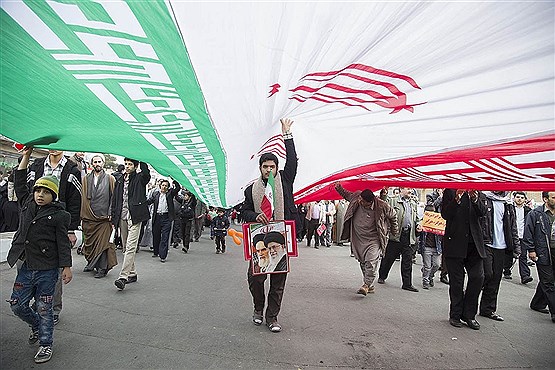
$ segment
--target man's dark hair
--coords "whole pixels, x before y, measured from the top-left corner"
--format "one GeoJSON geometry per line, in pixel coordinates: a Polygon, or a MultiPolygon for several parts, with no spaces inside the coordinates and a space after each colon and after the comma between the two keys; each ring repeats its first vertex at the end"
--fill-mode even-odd
{"type": "Polygon", "coordinates": [[[278,160],[277,156],[272,153],[263,153],[260,157],[259,162],[259,166],[262,166],[263,163],[267,161],[273,161],[277,167],[279,163],[278,160]]]}
{"type": "Polygon", "coordinates": [[[517,191],[513,192],[513,197],[517,195],[521,195],[526,199],[527,199],[526,194],[524,192],[520,191],[517,191]]]}
{"type": "Polygon", "coordinates": [[[123,172],[125,169],[125,165],[121,164],[120,163],[117,167],[117,172],[123,172]]]}
{"type": "Polygon", "coordinates": [[[163,179],[160,181],[160,185],[165,182],[169,185],[167,186],[170,187],[170,183],[169,180],[165,179],[163,179]]]}
{"type": "Polygon", "coordinates": [[[127,158],[124,158],[124,161],[129,161],[133,163],[135,167],[138,167],[139,165],[139,161],[129,158],[125,157],[127,158]]]}
{"type": "Polygon", "coordinates": [[[366,189],[362,191],[360,195],[361,195],[362,199],[368,202],[372,202],[374,199],[374,193],[368,189],[366,189]]]}
{"type": "Polygon", "coordinates": [[[549,192],[551,191],[543,191],[542,194],[542,199],[549,198],[549,192]]]}

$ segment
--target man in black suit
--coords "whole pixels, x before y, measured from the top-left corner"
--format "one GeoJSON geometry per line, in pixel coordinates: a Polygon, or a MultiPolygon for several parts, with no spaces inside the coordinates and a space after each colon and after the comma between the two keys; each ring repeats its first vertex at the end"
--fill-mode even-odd
{"type": "Polygon", "coordinates": [[[154,257],[159,257],[161,262],[165,262],[168,254],[169,242],[172,226],[175,216],[175,209],[173,200],[181,189],[180,185],[174,180],[174,187],[170,189],[170,182],[164,178],[160,183],[160,189],[153,191],[147,202],[149,204],[154,204],[153,215],[153,222],[152,226],[154,257]]]}
{"type": "MultiPolygon", "coordinates": [[[[271,220],[295,220],[297,213],[293,197],[293,183],[296,176],[298,161],[292,135],[290,129],[293,121],[289,119],[281,119],[282,133],[286,150],[286,162],[283,170],[278,171],[278,158],[272,153],[263,153],[259,160],[259,167],[261,175],[256,181],[245,189],[245,199],[242,214],[246,222],[258,222],[266,224],[271,220]],[[261,207],[264,192],[270,173],[274,176],[275,192],[274,196],[275,206],[272,217],[266,216],[261,207]]],[[[277,320],[281,305],[287,273],[271,274],[270,283],[270,289],[268,293],[268,304],[265,315],[267,325],[272,332],[281,332],[281,327],[277,320]]],[[[266,298],[264,288],[264,283],[268,275],[253,275],[251,264],[247,274],[250,292],[253,297],[254,308],[253,321],[255,325],[261,325],[266,298]]]]}
{"type": "Polygon", "coordinates": [[[457,328],[462,326],[461,319],[473,330],[478,330],[481,326],[475,319],[478,308],[478,301],[484,278],[484,260],[486,256],[483,237],[482,220],[486,213],[485,198],[481,193],[475,190],[451,189],[446,189],[443,194],[441,214],[446,221],[446,227],[443,242],[443,251],[450,277],[449,293],[450,299],[450,316],[449,323],[457,328]],[[464,291],[464,281],[465,269],[468,277],[466,289],[464,291]]]}

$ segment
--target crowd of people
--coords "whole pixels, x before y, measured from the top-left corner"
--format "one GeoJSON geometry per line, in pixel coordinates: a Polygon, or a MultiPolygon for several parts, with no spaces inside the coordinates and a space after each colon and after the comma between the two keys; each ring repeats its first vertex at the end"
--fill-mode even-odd
{"type": "MultiPolygon", "coordinates": [[[[31,327],[28,342],[41,344],[34,358],[37,363],[47,362],[52,357],[53,327],[59,322],[63,295],[62,286],[72,280],[72,249],[77,240],[75,232],[82,229],[83,243],[76,252],[86,259],[85,272],[94,272],[94,278],[102,279],[119,263],[120,270],[114,284],[119,291],[138,280],[135,254],[145,248],[163,264],[172,248],[188,254],[192,243],[198,242],[205,227],[209,228],[216,254],[226,253],[226,234],[232,223],[251,222],[267,224],[275,220],[295,220],[297,243],[316,248],[349,245],[351,254],[359,263],[363,283],[356,293],[365,296],[376,291],[374,283],[385,284],[394,261],[400,260],[401,289],[415,293],[419,291],[413,282],[413,267],[417,253],[422,255],[421,284],[422,289],[433,289],[438,271],[441,282],[449,285],[449,323],[455,327],[467,326],[478,331],[480,327],[476,315],[499,321],[505,320],[498,312],[497,301],[501,278],[511,278],[513,264],[516,259],[522,285],[534,281],[529,268],[535,264],[540,282],[529,305],[532,310],[551,315],[551,320],[555,323],[555,192],[542,192],[542,205],[532,209],[524,192],[434,189],[420,205],[413,189],[402,187],[391,189],[385,188],[377,194],[369,190],[349,191],[338,181],[334,186],[341,200],[327,200],[295,205],[292,191],[298,163],[291,129],[293,120],[281,119],[281,126],[286,152],[286,163],[279,171],[279,160],[273,153],[263,153],[259,159],[260,177],[245,189],[245,201],[231,209],[216,208],[205,204],[177,182],[163,178],[153,180],[148,164],[129,158],[113,172],[106,170],[104,154],[91,154],[88,163],[83,152],[67,158],[62,151],[50,150],[48,156],[30,163],[32,147],[25,148],[18,165],[0,186],[12,191],[3,203],[12,202],[12,216],[17,214],[16,220],[5,220],[9,212],[4,211],[2,223],[16,230],[8,257],[9,266],[17,265],[17,274],[10,303],[13,312],[31,327]],[[445,230],[438,233],[421,228],[424,211],[439,213],[445,221],[445,230]],[[271,215],[263,209],[263,200],[270,176],[274,182],[274,206],[271,215]],[[123,260],[118,262],[116,248],[122,249],[123,260]]],[[[253,301],[252,323],[260,326],[264,321],[271,332],[280,332],[282,328],[278,320],[287,277],[285,240],[282,233],[273,231],[256,240],[255,250],[259,269],[256,274],[251,259],[247,272],[248,285],[253,301]],[[264,291],[268,275],[270,271],[269,292],[264,291]]]]}

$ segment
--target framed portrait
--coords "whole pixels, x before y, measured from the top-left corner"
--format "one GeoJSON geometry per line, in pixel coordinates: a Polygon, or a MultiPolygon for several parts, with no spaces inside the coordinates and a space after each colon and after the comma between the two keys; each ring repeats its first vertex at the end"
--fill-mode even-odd
{"type": "Polygon", "coordinates": [[[245,259],[252,260],[251,266],[253,275],[281,273],[285,273],[290,271],[289,257],[298,255],[296,243],[296,237],[294,233],[294,222],[290,221],[273,221],[266,225],[258,223],[243,224],[244,245],[245,259]]]}

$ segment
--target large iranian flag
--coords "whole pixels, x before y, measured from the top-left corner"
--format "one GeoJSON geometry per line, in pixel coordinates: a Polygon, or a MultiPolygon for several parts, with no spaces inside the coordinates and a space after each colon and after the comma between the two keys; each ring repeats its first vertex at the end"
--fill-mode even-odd
{"type": "Polygon", "coordinates": [[[258,156],[272,150],[285,164],[285,146],[280,134],[279,118],[290,117],[295,121],[292,130],[299,162],[294,188],[297,201],[338,198],[332,182],[343,181],[350,190],[394,185],[514,190],[553,190],[555,182],[554,2],[370,2],[344,3],[322,2],[186,2],[169,0],[135,1],[10,1],[1,1],[0,23],[0,134],[19,142],[61,150],[113,153],[149,162],[161,175],[170,175],[210,205],[229,207],[242,201],[244,188],[258,177],[258,156]]]}

